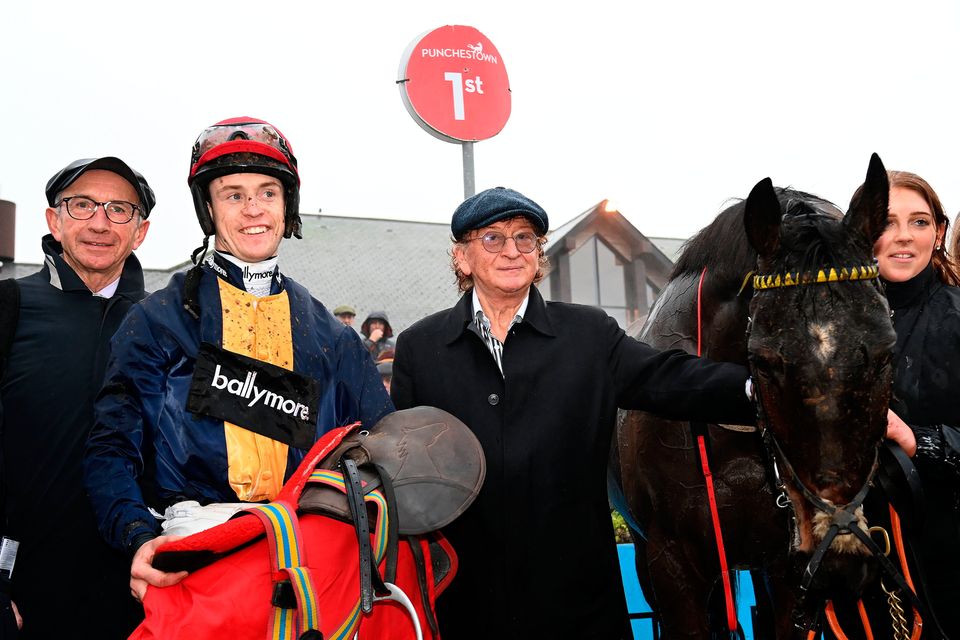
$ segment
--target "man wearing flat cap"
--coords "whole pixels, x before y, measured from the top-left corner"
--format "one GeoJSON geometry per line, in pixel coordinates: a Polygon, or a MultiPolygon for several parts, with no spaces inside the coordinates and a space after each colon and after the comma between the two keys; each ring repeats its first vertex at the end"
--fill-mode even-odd
{"type": "Polygon", "coordinates": [[[75,635],[103,638],[127,638],[142,616],[142,609],[128,596],[129,562],[123,555],[110,549],[100,536],[83,486],[81,464],[87,436],[93,420],[93,402],[103,379],[111,338],[129,307],[145,296],[142,269],[132,252],[144,242],[155,197],[145,178],[117,157],[79,159],[60,170],[48,181],[46,218],[50,233],[41,239],[45,262],[39,272],[21,279],[0,282],[0,404],[3,535],[20,542],[12,576],[12,596],[22,616],[21,639],[54,638],[75,635]]]}
{"type": "Polygon", "coordinates": [[[542,279],[548,215],[536,202],[514,190],[497,187],[468,198],[456,209],[451,223],[453,268],[463,295],[456,306],[423,319],[399,335],[393,367],[391,394],[398,410],[424,404],[453,413],[473,430],[484,448],[488,473],[478,498],[468,510],[445,530],[459,557],[459,574],[438,602],[438,620],[444,640],[475,638],[578,638],[615,639],[631,637],[606,492],[606,467],[618,408],[648,410],[669,418],[747,424],[755,422],[753,407],[744,391],[749,372],[739,365],[709,362],[678,350],[661,352],[626,335],[615,320],[597,307],[544,301],[535,284],[542,279]]]}
{"type": "Polygon", "coordinates": [[[336,307],[333,311],[333,315],[336,316],[341,323],[347,326],[352,326],[356,315],[356,311],[352,306],[343,304],[336,307]]]}

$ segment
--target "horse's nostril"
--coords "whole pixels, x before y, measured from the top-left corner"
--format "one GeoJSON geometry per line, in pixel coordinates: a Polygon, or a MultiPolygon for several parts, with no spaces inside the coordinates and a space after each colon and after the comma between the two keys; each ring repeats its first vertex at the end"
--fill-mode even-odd
{"type": "Polygon", "coordinates": [[[814,478],[817,487],[821,489],[835,488],[841,484],[841,478],[839,473],[832,471],[823,471],[816,474],[814,478]]]}
{"type": "Polygon", "coordinates": [[[816,493],[822,498],[838,505],[845,504],[845,485],[839,473],[829,471],[825,471],[815,475],[814,480],[816,488],[816,493]]]}

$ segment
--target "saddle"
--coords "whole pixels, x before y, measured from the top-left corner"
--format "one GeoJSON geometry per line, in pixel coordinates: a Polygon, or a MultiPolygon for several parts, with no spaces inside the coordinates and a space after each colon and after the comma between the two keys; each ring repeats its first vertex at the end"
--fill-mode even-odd
{"type": "MultiPolygon", "coordinates": [[[[436,408],[423,406],[395,412],[385,417],[369,432],[360,431],[347,437],[319,466],[328,469],[337,467],[344,456],[356,463],[367,491],[377,488],[385,480],[391,484],[396,501],[399,535],[416,535],[438,530],[457,518],[475,499],[485,475],[485,460],[479,443],[471,431],[451,414],[436,408]]],[[[346,519],[351,517],[345,496],[321,485],[306,488],[300,499],[300,507],[308,511],[327,512],[346,519]]]]}
{"type": "Polygon", "coordinates": [[[431,407],[418,407],[392,413],[366,432],[356,424],[329,431],[313,446],[273,503],[253,505],[225,523],[158,548],[152,566],[164,571],[191,571],[181,583],[163,589],[149,588],[143,601],[146,617],[131,639],[218,637],[229,633],[232,640],[332,638],[438,638],[433,603],[457,572],[456,554],[438,529],[455,520],[474,500],[486,475],[482,448],[471,431],[451,414],[431,407]]]}

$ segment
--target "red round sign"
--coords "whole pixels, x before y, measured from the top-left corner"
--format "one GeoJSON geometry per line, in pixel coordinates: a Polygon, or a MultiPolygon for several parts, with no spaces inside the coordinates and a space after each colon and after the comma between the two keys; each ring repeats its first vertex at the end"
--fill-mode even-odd
{"type": "Polygon", "coordinates": [[[466,26],[444,26],[416,38],[404,53],[400,66],[398,83],[403,101],[408,111],[421,127],[440,139],[451,142],[470,142],[491,138],[502,130],[511,114],[511,96],[507,74],[502,58],[494,45],[475,28],[466,26]]]}

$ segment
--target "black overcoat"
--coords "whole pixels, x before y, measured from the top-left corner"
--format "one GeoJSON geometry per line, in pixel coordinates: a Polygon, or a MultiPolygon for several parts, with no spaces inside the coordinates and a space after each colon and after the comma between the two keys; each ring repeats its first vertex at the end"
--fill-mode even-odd
{"type": "Polygon", "coordinates": [[[93,295],[62,255],[63,248],[49,233],[41,241],[46,260],[40,271],[19,280],[20,304],[18,320],[6,372],[0,374],[0,444],[3,509],[2,533],[21,541],[13,573],[13,595],[24,620],[23,638],[95,637],[101,640],[126,638],[143,617],[143,609],[129,594],[130,558],[110,548],[101,538],[82,481],[82,460],[93,418],[93,403],[102,383],[110,348],[110,339],[130,307],[145,296],[142,268],[134,254],[127,256],[116,292],[110,299],[93,295]]]}
{"type": "Polygon", "coordinates": [[[739,365],[709,362],[680,351],[661,352],[626,335],[614,319],[595,307],[545,301],[533,286],[523,321],[513,326],[503,346],[503,376],[481,338],[469,328],[472,317],[472,294],[468,291],[454,308],[430,315],[399,335],[391,391],[398,410],[420,405],[435,406],[458,416],[478,437],[486,454],[487,476],[477,501],[445,531],[459,556],[459,572],[448,591],[439,598],[438,612],[443,640],[470,638],[627,638],[626,609],[606,492],[606,467],[618,407],[650,410],[668,417],[744,424],[755,422],[754,411],[744,392],[747,370],[739,365]]]}
{"type": "Polygon", "coordinates": [[[923,490],[923,523],[918,528],[915,545],[918,550],[929,598],[941,628],[949,639],[960,637],[960,524],[960,396],[957,392],[960,387],[960,288],[946,285],[939,280],[932,267],[928,267],[907,282],[885,282],[886,292],[893,314],[893,322],[897,337],[894,363],[895,370],[891,408],[914,430],[918,446],[914,460],[923,490]]]}

